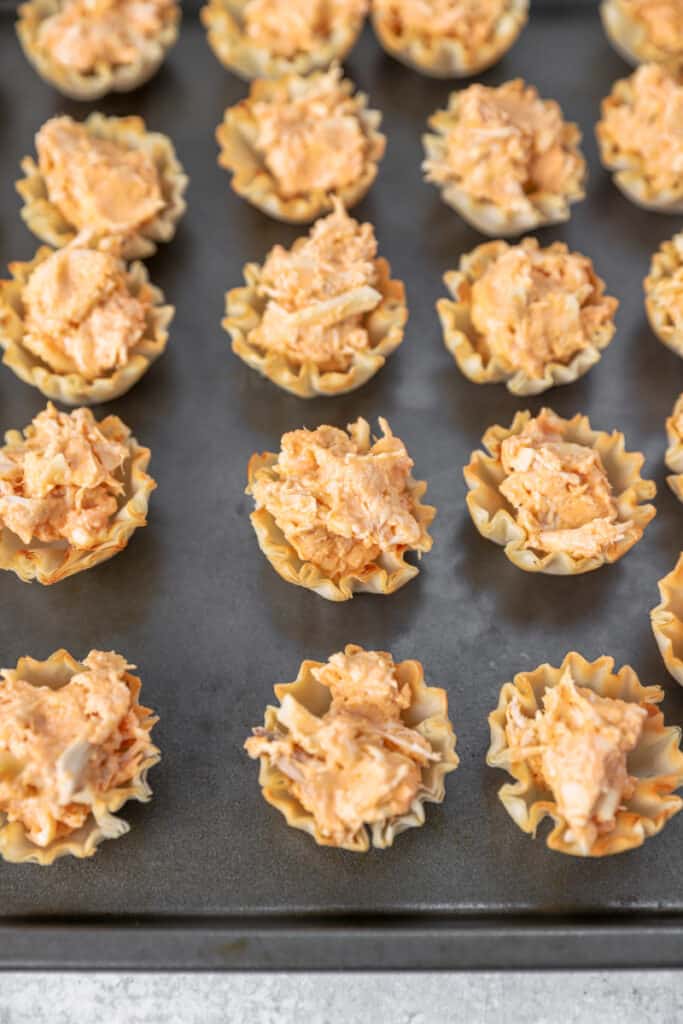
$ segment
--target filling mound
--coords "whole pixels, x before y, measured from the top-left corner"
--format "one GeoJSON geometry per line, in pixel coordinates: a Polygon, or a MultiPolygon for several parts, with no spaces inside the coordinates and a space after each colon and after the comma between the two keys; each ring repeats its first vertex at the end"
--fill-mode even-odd
{"type": "Polygon", "coordinates": [[[415,37],[431,41],[437,38],[456,41],[473,53],[491,42],[502,17],[509,7],[509,0],[373,0],[373,16],[387,25],[393,36],[404,37],[408,42],[415,37]]]}
{"type": "Polygon", "coordinates": [[[323,41],[328,40],[336,28],[343,27],[349,22],[359,21],[365,16],[368,4],[365,0],[249,0],[244,9],[244,31],[247,38],[253,45],[277,57],[292,58],[299,54],[310,54],[323,41]]]}
{"type": "Polygon", "coordinates": [[[683,6],[679,0],[620,0],[619,5],[626,16],[638,25],[643,32],[648,43],[671,57],[678,57],[683,49],[683,6]]]}

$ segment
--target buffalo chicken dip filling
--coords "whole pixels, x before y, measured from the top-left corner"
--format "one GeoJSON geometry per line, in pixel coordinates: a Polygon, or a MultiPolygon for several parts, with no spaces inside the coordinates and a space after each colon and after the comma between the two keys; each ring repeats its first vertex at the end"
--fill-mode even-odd
{"type": "Polygon", "coordinates": [[[474,54],[492,41],[501,18],[509,8],[509,0],[373,0],[373,13],[375,17],[391,26],[393,35],[402,36],[409,40],[415,38],[430,40],[437,38],[456,41],[474,54]]]}
{"type": "Polygon", "coordinates": [[[10,442],[0,449],[0,527],[10,530],[24,543],[65,541],[79,550],[93,548],[106,539],[112,518],[118,510],[118,500],[124,489],[122,470],[129,456],[129,430],[117,417],[111,416],[98,423],[89,409],[81,408],[69,413],[59,412],[51,402],[25,431],[22,440],[10,442]]]}
{"type": "Polygon", "coordinates": [[[338,190],[357,182],[362,176],[368,156],[368,140],[359,117],[357,102],[343,87],[340,69],[334,68],[327,73],[305,78],[285,79],[276,84],[273,99],[254,102],[252,108],[257,127],[255,144],[277,185],[278,191],[285,199],[313,192],[326,192],[338,190]]]}
{"type": "Polygon", "coordinates": [[[39,27],[37,41],[40,48],[52,56],[55,62],[82,74],[94,73],[100,66],[119,67],[135,63],[146,45],[157,38],[175,14],[175,0],[63,0],[58,11],[45,19],[39,27]]]}
{"type": "Polygon", "coordinates": [[[600,555],[623,538],[631,523],[618,522],[618,512],[611,485],[599,453],[589,446],[568,441],[563,437],[562,422],[551,410],[543,409],[537,418],[529,420],[519,434],[509,436],[501,443],[501,462],[506,476],[498,489],[514,509],[516,521],[527,535],[525,546],[547,553],[565,552],[576,557],[592,557],[600,555]]]}
{"type": "Polygon", "coordinates": [[[381,303],[382,295],[376,290],[377,276],[375,261],[377,246],[372,225],[360,225],[348,215],[338,202],[333,213],[315,224],[305,241],[291,250],[276,245],[264,263],[257,288],[267,302],[260,325],[248,335],[251,343],[265,350],[281,353],[294,363],[314,362],[322,371],[347,371],[355,353],[370,348],[369,334],[363,324],[364,316],[381,303]]]}
{"type": "Polygon", "coordinates": [[[267,509],[301,561],[312,563],[333,579],[359,572],[380,558],[384,551],[418,547],[423,540],[423,529],[415,514],[415,500],[410,489],[412,461],[402,441],[393,436],[385,420],[379,419],[384,435],[366,451],[360,449],[354,435],[362,420],[349,428],[349,433],[331,426],[322,426],[312,431],[301,429],[283,435],[279,457],[270,476],[258,476],[250,487],[257,506],[267,509]]]}
{"type": "Polygon", "coordinates": [[[277,729],[272,732],[258,727],[244,745],[251,758],[264,757],[285,776],[296,799],[312,815],[320,833],[334,845],[347,845],[364,827],[406,813],[420,790],[423,766],[440,758],[421,734],[403,723],[400,714],[411,705],[410,687],[399,685],[393,660],[386,652],[334,653],[326,664],[312,671],[317,681],[330,689],[331,703],[323,717],[315,716],[291,695],[286,695],[277,711],[277,729]]]}
{"type": "Polygon", "coordinates": [[[83,124],[75,122],[68,116],[60,116],[46,122],[35,137],[40,170],[44,178],[49,198],[69,224],[77,228],[111,235],[131,233],[153,219],[165,205],[157,169],[151,158],[143,151],[112,140],[98,137],[83,124]]]}
{"type": "Polygon", "coordinates": [[[441,160],[426,160],[427,180],[444,185],[455,185],[475,201],[488,202],[511,212],[527,209],[529,201],[539,194],[564,194],[572,191],[583,170],[583,158],[574,148],[578,139],[576,127],[564,121],[560,107],[555,101],[540,98],[536,89],[519,78],[495,88],[475,84],[457,94],[457,113],[447,133],[445,154],[441,160]]]}
{"type": "Polygon", "coordinates": [[[335,29],[349,21],[358,21],[365,16],[367,9],[367,0],[249,0],[244,9],[244,33],[250,43],[274,56],[288,59],[298,55],[312,53],[321,42],[329,39],[335,29]]]}
{"type": "Polygon", "coordinates": [[[541,250],[536,239],[528,238],[504,251],[472,285],[470,313],[472,323],[479,335],[487,357],[496,359],[509,372],[523,370],[532,378],[542,377],[549,363],[568,364],[574,356],[593,343],[596,333],[612,320],[617,304],[616,300],[602,294],[602,284],[594,273],[591,260],[577,253],[569,253],[566,246],[559,242],[541,250]]]}
{"type": "Polygon", "coordinates": [[[638,26],[644,33],[647,43],[665,55],[670,55],[672,59],[679,56],[683,50],[683,5],[680,0],[619,0],[618,6],[629,21],[638,26]]]}
{"type": "Polygon", "coordinates": [[[90,380],[128,363],[130,351],[144,336],[150,304],[131,295],[127,283],[124,263],[111,254],[70,246],[52,254],[34,270],[23,291],[25,333],[22,340],[24,345],[56,372],[65,374],[75,372],[90,380]]]}
{"type": "Polygon", "coordinates": [[[647,713],[641,705],[596,695],[591,689],[576,686],[569,668],[556,687],[548,688],[543,695],[543,707],[533,719],[525,715],[516,696],[507,707],[506,735],[513,762],[526,761],[537,784],[552,791],[559,813],[567,824],[566,841],[578,843],[584,854],[589,853],[597,838],[615,829],[617,813],[634,793],[635,781],[627,772],[627,756],[638,744],[647,713]]]}
{"type": "Polygon", "coordinates": [[[83,663],[84,668],[59,689],[35,685],[4,672],[0,681],[0,811],[8,822],[21,822],[31,843],[42,847],[79,829],[90,815],[92,799],[130,782],[136,775],[149,744],[149,720],[144,726],[140,707],[136,703],[124,673],[131,668],[120,655],[92,650],[83,663]]]}

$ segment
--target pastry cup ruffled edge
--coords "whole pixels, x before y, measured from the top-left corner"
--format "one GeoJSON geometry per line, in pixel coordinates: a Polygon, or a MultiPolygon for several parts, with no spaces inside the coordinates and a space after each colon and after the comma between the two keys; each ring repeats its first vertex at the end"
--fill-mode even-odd
{"type": "MultiPolygon", "coordinates": [[[[140,446],[132,435],[126,441],[131,456],[126,465],[126,491],[119,499],[120,506],[111,521],[107,538],[91,549],[78,549],[65,543],[24,545],[18,537],[6,528],[0,527],[0,569],[11,570],[24,582],[35,580],[44,585],[52,585],[76,573],[89,569],[114,556],[125,548],[136,529],[147,525],[147,515],[150,495],[157,485],[154,479],[146,473],[151,455],[150,449],[140,446]]],[[[22,439],[22,431],[9,430],[5,435],[6,442],[22,439]]]]}
{"type": "MultiPolygon", "coordinates": [[[[470,285],[479,280],[490,264],[510,248],[506,242],[498,240],[482,244],[460,258],[460,270],[447,272],[443,278],[452,298],[439,298],[436,305],[442,328],[444,344],[465,377],[478,384],[504,382],[511,393],[522,396],[538,394],[554,386],[568,384],[583,376],[601,357],[601,353],[611,342],[616,330],[613,320],[596,330],[590,344],[572,358],[568,364],[553,362],[547,364],[542,377],[530,377],[524,369],[510,373],[493,357],[486,364],[477,347],[477,333],[470,319],[470,303],[467,298],[459,298],[462,285],[470,285]]],[[[595,273],[591,260],[591,267],[596,295],[600,299],[605,293],[605,282],[595,273]]],[[[568,246],[556,242],[547,248],[561,247],[569,254],[568,246]]]]}
{"type": "MultiPolygon", "coordinates": [[[[382,594],[393,593],[419,574],[419,567],[404,560],[409,550],[421,554],[430,550],[433,542],[428,529],[436,514],[436,508],[420,503],[427,489],[427,482],[415,480],[411,475],[408,484],[414,504],[414,514],[421,526],[422,535],[418,546],[409,549],[402,546],[382,553],[379,559],[361,572],[348,574],[336,581],[326,576],[314,563],[302,561],[277,525],[273,516],[264,508],[257,508],[250,516],[261,550],[277,573],[287,582],[314,591],[320,596],[332,601],[346,601],[359,592],[382,594]]],[[[278,461],[278,453],[267,452],[253,455],[249,460],[247,494],[251,495],[253,482],[262,474],[272,478],[271,469],[278,461]]],[[[371,445],[369,424],[363,420],[364,446],[367,451],[371,445]]]]}
{"type": "Polygon", "coordinates": [[[605,128],[607,111],[614,106],[630,103],[633,94],[632,75],[615,81],[609,95],[602,100],[601,115],[595,129],[601,163],[603,167],[612,173],[612,180],[617,187],[626,197],[637,205],[647,210],[664,213],[683,213],[683,185],[676,191],[654,193],[642,171],[643,160],[635,156],[623,154],[617,142],[607,134],[605,128]]]}
{"type": "Polygon", "coordinates": [[[649,62],[665,62],[672,59],[672,54],[663,51],[649,42],[643,26],[625,12],[619,0],[604,0],[600,5],[600,15],[606,36],[617,53],[633,66],[649,62]]]}
{"type": "Polygon", "coordinates": [[[652,630],[668,673],[683,687],[683,552],[672,571],[658,582],[660,603],[651,610],[650,615],[652,630]]]}
{"type": "MultiPolygon", "coordinates": [[[[544,226],[562,223],[570,219],[570,205],[585,198],[585,182],[587,174],[587,165],[580,146],[581,133],[577,123],[564,120],[565,127],[569,129],[566,147],[580,157],[580,171],[572,185],[565,193],[540,193],[532,199],[528,199],[526,209],[514,211],[506,210],[491,202],[476,200],[454,183],[437,184],[444,202],[455,210],[469,224],[485,235],[510,237],[544,226]]],[[[426,161],[443,161],[446,155],[446,139],[449,131],[458,118],[459,94],[456,90],[450,94],[447,108],[438,110],[429,118],[428,123],[435,133],[424,133],[422,139],[426,157],[426,161]]]]}
{"type": "MultiPolygon", "coordinates": [[[[232,338],[232,351],[249,366],[280,387],[302,398],[309,398],[319,395],[332,396],[348,392],[360,387],[383,367],[388,356],[396,350],[403,340],[408,313],[403,282],[390,279],[390,266],[386,259],[379,258],[374,261],[377,274],[377,289],[383,297],[377,307],[363,315],[363,325],[367,331],[372,345],[367,349],[354,354],[346,371],[321,371],[316,363],[310,360],[298,365],[281,353],[265,350],[251,343],[248,336],[261,323],[265,302],[258,292],[262,267],[255,263],[247,264],[243,270],[247,286],[233,289],[226,294],[226,315],[221,324],[232,338]]],[[[300,239],[294,243],[294,249],[305,240],[300,239]]]]}
{"type": "Polygon", "coordinates": [[[605,655],[591,663],[576,652],[569,652],[559,667],[544,664],[531,671],[519,673],[501,688],[497,709],[489,714],[491,742],[486,759],[488,765],[508,772],[516,781],[502,786],[497,793],[507,812],[523,831],[534,836],[545,816],[553,818],[554,826],[546,840],[550,849],[570,855],[597,857],[623,852],[638,847],[650,836],[657,834],[671,817],[683,807],[683,800],[673,792],[683,784],[683,753],[680,749],[681,731],[678,727],[664,725],[663,714],[654,706],[663,700],[664,692],[660,686],[643,687],[631,666],[624,666],[614,674],[614,659],[605,655]],[[638,780],[634,794],[616,815],[616,829],[599,837],[587,855],[575,843],[565,838],[567,821],[559,812],[550,790],[539,786],[525,761],[511,762],[505,731],[506,709],[514,695],[518,697],[523,711],[531,717],[542,705],[542,695],[547,688],[556,686],[568,668],[577,686],[588,688],[601,696],[640,704],[649,712],[638,745],[628,756],[628,770],[638,780]]]}
{"type": "MultiPolygon", "coordinates": [[[[410,828],[425,824],[425,803],[441,803],[445,796],[445,775],[458,767],[459,759],[456,751],[456,737],[448,713],[448,699],[445,689],[425,685],[423,665],[417,660],[407,660],[395,664],[400,685],[409,685],[413,698],[410,708],[404,710],[401,715],[403,723],[417,730],[443,758],[440,762],[427,764],[422,770],[423,783],[408,812],[364,827],[355,835],[353,841],[340,847],[355,852],[365,852],[372,846],[381,849],[389,848],[398,834],[410,828]]],[[[320,832],[313,817],[289,791],[290,781],[262,755],[260,759],[259,781],[264,799],[283,814],[289,826],[305,831],[321,846],[339,846],[320,832]]],[[[321,716],[328,708],[331,700],[329,690],[314,678],[312,670],[322,667],[323,663],[305,659],[301,665],[296,680],[290,683],[277,684],[274,688],[277,699],[281,702],[289,694],[315,715],[321,716]]],[[[277,716],[277,708],[269,704],[266,709],[264,723],[265,729],[283,731],[277,716]]],[[[358,645],[348,644],[345,649],[347,654],[362,650],[358,645]]]]}
{"type": "Polygon", "coordinates": [[[611,433],[591,429],[589,418],[579,413],[569,420],[558,417],[565,426],[565,436],[568,440],[588,446],[598,451],[613,489],[620,522],[632,521],[632,526],[624,539],[599,556],[575,558],[566,552],[557,552],[541,555],[523,546],[528,535],[515,520],[511,507],[500,493],[499,486],[505,477],[500,460],[500,446],[506,438],[520,433],[531,417],[529,410],[516,413],[511,427],[491,426],[484,435],[481,441],[490,454],[480,449],[473,452],[464,474],[469,491],[466,501],[473,522],[482,536],[504,547],[506,557],[523,571],[562,575],[572,575],[591,571],[621,558],[642,536],[644,529],[656,514],[655,506],[639,503],[656,496],[655,482],[641,479],[640,472],[645,459],[641,452],[626,452],[624,435],[616,430],[611,433]]]}
{"type": "MultiPolygon", "coordinates": [[[[174,236],[177,224],[186,209],[186,203],[183,197],[188,183],[188,178],[178,160],[171,139],[162,133],[147,131],[144,120],[136,115],[124,117],[107,116],[95,111],[82,122],[94,136],[120,143],[125,146],[144,150],[155,164],[166,205],[156,216],[122,239],[121,256],[129,260],[149,257],[156,251],[157,243],[170,241],[174,236]]],[[[15,182],[17,190],[24,201],[21,215],[29,230],[41,240],[59,249],[77,237],[77,229],[65,219],[55,204],[50,201],[44,177],[34,157],[26,156],[20,163],[26,177],[15,182]]]]}
{"type": "Polygon", "coordinates": [[[437,78],[455,78],[468,77],[483,71],[497,63],[515,43],[528,19],[529,0],[509,0],[508,8],[500,18],[492,39],[475,54],[470,54],[460,40],[437,37],[427,39],[419,35],[406,39],[392,31],[390,20],[381,18],[373,10],[372,19],[374,31],[378,41],[384,50],[395,59],[425,75],[437,78]]]}
{"type": "MultiPolygon", "coordinates": [[[[70,855],[80,859],[92,856],[102,840],[118,838],[130,830],[128,823],[115,815],[128,800],[134,799],[144,803],[151,799],[152,792],[147,781],[148,771],[161,760],[160,752],[150,739],[148,752],[134,778],[125,786],[114,788],[92,804],[92,813],[81,828],[66,836],[55,840],[45,847],[41,847],[29,840],[21,822],[6,823],[6,816],[0,811],[0,856],[9,863],[36,863],[47,867],[61,856],[70,855]]],[[[70,655],[65,649],[59,649],[43,662],[27,656],[20,658],[13,672],[26,681],[56,689],[66,684],[73,675],[84,670],[84,666],[70,655]]],[[[158,720],[151,710],[137,703],[141,687],[141,678],[126,672],[124,676],[131,692],[134,710],[139,713],[141,726],[150,730],[158,720]]]]}
{"type": "Polygon", "coordinates": [[[326,68],[335,61],[343,61],[354,46],[363,27],[365,16],[357,18],[342,18],[341,23],[335,26],[329,38],[318,43],[314,51],[307,53],[300,53],[291,58],[273,55],[264,49],[257,47],[246,38],[237,19],[235,9],[238,5],[232,0],[210,0],[200,11],[200,19],[207,31],[207,39],[210,47],[221,64],[244,80],[252,80],[256,78],[277,78],[289,74],[304,75],[316,70],[326,68]]]}
{"type": "MultiPolygon", "coordinates": [[[[331,192],[317,191],[289,198],[280,195],[275,180],[265,167],[253,144],[255,122],[251,109],[253,102],[268,102],[275,88],[302,76],[287,75],[279,79],[258,79],[252,82],[249,95],[235,105],[226,109],[222,123],[216,128],[216,137],[220,150],[218,160],[220,166],[232,173],[231,185],[234,191],[263,212],[276,219],[292,223],[306,223],[333,209],[333,196],[337,196],[349,210],[365,196],[376,178],[379,163],[385,151],[386,137],[378,131],[382,116],[378,110],[367,108],[367,94],[357,91],[353,97],[357,114],[368,143],[365,168],[359,180],[354,183],[331,192]]],[[[340,87],[350,96],[355,88],[348,78],[340,78],[340,87]]],[[[326,73],[317,71],[306,77],[315,78],[326,73]]]]}
{"type": "Polygon", "coordinates": [[[155,39],[149,39],[135,62],[122,66],[99,65],[93,73],[83,73],[62,65],[40,47],[38,41],[38,31],[43,20],[58,10],[60,6],[52,0],[26,0],[19,6],[16,31],[25,56],[41,78],[57,89],[61,94],[74,100],[93,101],[101,98],[111,92],[128,92],[136,89],[152,78],[163,62],[167,53],[177,40],[181,15],[180,4],[174,4],[169,20],[155,39]]]}
{"type": "Polygon", "coordinates": [[[683,266],[683,233],[678,233],[670,239],[663,242],[652,257],[649,271],[643,282],[645,294],[645,306],[648,320],[653,331],[660,341],[679,356],[683,357],[683,330],[676,328],[668,319],[666,310],[662,310],[656,301],[658,284],[672,277],[676,270],[683,266]],[[681,247],[679,252],[678,243],[681,247]]]}
{"type": "Polygon", "coordinates": [[[89,380],[77,372],[59,374],[23,345],[24,327],[24,309],[21,295],[33,271],[54,252],[48,247],[40,247],[30,262],[12,262],[9,266],[12,279],[0,281],[0,348],[4,349],[3,362],[24,382],[35,387],[45,396],[68,405],[89,405],[109,401],[126,393],[144,374],[165,349],[168,341],[168,327],[174,315],[174,307],[164,304],[164,292],[149,283],[147,270],[141,262],[135,262],[126,268],[126,282],[131,294],[149,300],[152,304],[147,314],[145,336],[129,353],[129,360],[124,366],[111,371],[108,375],[89,380]]]}
{"type": "Polygon", "coordinates": [[[683,412],[683,392],[678,398],[672,411],[666,422],[666,430],[669,444],[665,454],[665,464],[673,473],[667,477],[667,483],[679,501],[683,502],[683,438],[676,427],[676,421],[683,412]]]}

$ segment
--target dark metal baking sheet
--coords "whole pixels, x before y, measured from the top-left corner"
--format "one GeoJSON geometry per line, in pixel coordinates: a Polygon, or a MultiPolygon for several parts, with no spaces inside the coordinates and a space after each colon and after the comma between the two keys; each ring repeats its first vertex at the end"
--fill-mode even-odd
{"type": "MultiPolygon", "coordinates": [[[[376,185],[357,213],[375,222],[382,252],[407,284],[411,315],[405,343],[377,378],[349,397],[307,403],[285,395],[233,358],[220,325],[224,290],[239,283],[243,262],[260,259],[275,242],[291,243],[300,230],[271,221],[234,196],[216,161],[213,127],[247,87],[218,66],[194,17],[186,17],[180,42],[158,77],[140,92],[100,103],[108,113],[141,113],[151,127],[171,134],[190,176],[189,210],[175,238],[148,265],[177,311],[168,352],[127,397],[110,405],[153,450],[151,468],[160,485],[152,499],[150,524],[111,562],[47,589],[0,574],[0,660],[7,666],[26,652],[42,658],[63,644],[78,655],[95,646],[120,650],[140,667],[144,697],[162,716],[156,734],[164,759],[152,774],[154,801],[125,808],[133,830],[85,863],[64,859],[49,868],[0,864],[0,963],[8,966],[245,967],[670,964],[683,962],[683,892],[680,873],[683,814],[639,851],[600,861],[582,861],[552,853],[517,829],[496,797],[504,775],[486,768],[487,714],[511,674],[578,649],[591,658],[606,652],[666,688],[666,717],[683,722],[683,695],[661,664],[649,627],[648,610],[657,601],[656,580],[670,570],[679,552],[683,511],[663,482],[664,421],[682,385],[682,362],[655,340],[645,323],[640,286],[653,248],[681,226],[678,219],[641,212],[622,199],[597,164],[593,130],[601,98],[627,69],[604,40],[595,9],[570,6],[564,12],[536,10],[518,45],[484,80],[492,84],[522,74],[582,125],[590,168],[589,192],[566,226],[539,232],[543,243],[559,238],[588,253],[621,302],[616,339],[586,379],[544,397],[562,415],[584,410],[598,427],[624,429],[630,446],[644,451],[659,488],[657,518],[635,549],[618,565],[573,580],[525,575],[475,532],[465,509],[462,467],[489,423],[506,423],[525,405],[500,387],[478,387],[463,380],[442,345],[433,302],[444,292],[440,275],[481,239],[442,204],[435,189],[422,183],[420,136],[429,113],[445,103],[450,84],[419,77],[384,56],[368,31],[349,61],[349,72],[382,111],[390,146],[376,185]],[[441,807],[430,807],[426,826],[400,836],[392,850],[361,856],[319,848],[261,801],[256,767],[240,749],[250,727],[260,721],[275,681],[293,678],[303,657],[324,658],[350,641],[423,660],[429,681],[447,687],[462,760],[441,807]],[[407,443],[438,510],[433,545],[418,579],[390,598],[362,597],[338,606],[280,581],[258,551],[243,494],[246,462],[252,451],[275,448],[282,432],[301,425],[344,424],[357,416],[385,416],[407,443]]],[[[0,261],[29,258],[37,245],[22,224],[12,182],[41,122],[61,110],[81,116],[91,108],[59,99],[26,65],[6,15],[0,25],[0,261]]],[[[25,425],[44,403],[39,394],[0,368],[0,428],[25,425]]]]}

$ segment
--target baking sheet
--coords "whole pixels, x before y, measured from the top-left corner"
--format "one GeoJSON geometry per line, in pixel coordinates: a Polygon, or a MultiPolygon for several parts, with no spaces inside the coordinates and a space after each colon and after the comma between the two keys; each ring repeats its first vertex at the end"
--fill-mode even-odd
{"type": "MultiPolygon", "coordinates": [[[[240,283],[242,265],[306,230],[273,222],[236,197],[217,163],[213,129],[248,87],[218,65],[194,16],[187,10],[180,42],[155,80],[136,93],[86,105],[64,100],[38,79],[20,52],[8,13],[0,22],[0,262],[30,258],[38,244],[21,223],[13,182],[35,132],[54,113],[137,113],[172,138],[191,179],[188,211],[175,239],[149,261],[151,276],[177,308],[167,352],[130,394],[105,408],[120,415],[152,450],[151,471],[158,481],[148,525],[115,560],[47,589],[0,573],[0,661],[9,666],[25,653],[42,658],[61,645],[82,656],[92,647],[119,650],[140,667],[144,700],[162,716],[154,734],[164,758],[151,774],[154,802],[125,808],[133,830],[85,863],[64,859],[49,868],[0,864],[0,964],[16,966],[410,966],[671,963],[682,961],[680,862],[683,814],[641,850],[600,861],[581,861],[551,852],[515,827],[496,796],[506,776],[486,767],[487,720],[504,680],[545,660],[557,664],[569,649],[634,665],[643,682],[665,685],[667,721],[683,722],[683,693],[664,670],[649,628],[648,611],[658,601],[656,581],[671,569],[679,553],[683,510],[664,483],[664,422],[682,385],[682,362],[654,338],[645,321],[641,284],[653,250],[680,227],[680,219],[641,212],[620,196],[597,163],[593,130],[601,98],[628,68],[608,47],[594,7],[535,8],[530,24],[510,54],[481,80],[492,85],[522,74],[582,125],[590,168],[588,194],[567,225],[538,232],[543,245],[557,238],[589,254],[620,304],[617,335],[599,364],[583,380],[538,399],[516,400],[501,386],[479,387],[463,379],[443,346],[434,303],[445,291],[440,275],[483,239],[441,203],[437,189],[422,182],[420,136],[430,112],[445,105],[451,84],[421,77],[384,56],[368,30],[348,62],[348,72],[383,113],[388,150],[375,186],[355,214],[375,223],[381,252],[407,286],[410,314],[405,343],[376,378],[351,396],[307,402],[286,395],[235,359],[220,325],[225,290],[240,283]],[[426,826],[401,835],[392,849],[360,855],[318,848],[261,800],[256,767],[240,749],[251,727],[260,722],[274,682],[293,679],[303,657],[323,659],[349,641],[423,661],[428,681],[447,688],[462,766],[448,778],[444,806],[429,806],[426,826]],[[342,426],[361,414],[374,422],[382,414],[406,442],[438,514],[420,576],[391,598],[363,596],[337,606],[281,581],[258,551],[243,490],[250,453],[275,448],[284,430],[327,422],[342,426]],[[465,509],[462,467],[490,423],[510,423],[516,410],[545,403],[564,416],[585,411],[596,428],[625,430],[629,448],[645,451],[647,474],[658,482],[657,518],[625,560],[587,576],[564,579],[523,574],[476,532],[465,509]]],[[[45,403],[39,393],[0,367],[0,429],[26,425],[45,403]]]]}

